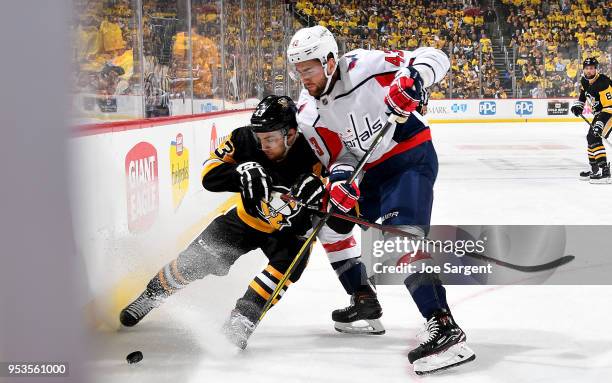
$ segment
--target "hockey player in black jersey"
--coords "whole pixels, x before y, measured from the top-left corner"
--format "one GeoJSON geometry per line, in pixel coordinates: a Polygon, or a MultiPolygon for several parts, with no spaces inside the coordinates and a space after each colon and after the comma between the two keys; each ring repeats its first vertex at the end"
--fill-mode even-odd
{"type": "MultiPolygon", "coordinates": [[[[312,212],[293,202],[287,203],[280,199],[281,194],[290,193],[296,199],[311,207],[319,207],[325,189],[320,177],[322,166],[304,138],[298,131],[295,116],[296,108],[290,97],[268,96],[259,103],[251,118],[251,125],[234,130],[226,141],[212,153],[204,165],[201,184],[208,190],[214,192],[238,192],[242,197],[237,205],[217,218],[175,259],[161,269],[149,282],[145,291],[119,314],[123,326],[133,326],[166,298],[195,280],[211,275],[225,276],[234,262],[245,253],[258,248],[269,258],[269,264],[250,283],[243,297],[239,299],[224,327],[224,331],[229,340],[244,349],[266,302],[304,242],[304,235],[312,226],[312,212]]],[[[290,284],[298,280],[307,262],[307,255],[297,267],[281,293],[279,299],[290,284]]],[[[380,306],[374,295],[374,299],[381,316],[380,306]]]]}
{"type": "Polygon", "coordinates": [[[581,85],[579,99],[575,101],[571,108],[572,113],[578,116],[583,113],[585,102],[588,101],[594,114],[594,118],[587,136],[589,162],[591,169],[580,173],[581,179],[588,180],[592,183],[600,184],[611,182],[610,171],[610,165],[608,162],[605,148],[602,138],[608,139],[612,130],[612,83],[609,77],[604,74],[598,72],[598,61],[594,58],[587,58],[583,63],[583,73],[580,83],[581,85]]]}

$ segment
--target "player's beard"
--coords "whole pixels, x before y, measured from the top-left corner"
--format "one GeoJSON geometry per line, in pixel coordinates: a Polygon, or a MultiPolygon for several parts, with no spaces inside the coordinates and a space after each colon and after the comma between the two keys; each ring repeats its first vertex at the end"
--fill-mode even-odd
{"type": "Polygon", "coordinates": [[[306,85],[304,85],[311,96],[316,97],[317,97],[321,96],[325,88],[326,82],[326,78],[325,80],[317,84],[315,83],[311,83],[310,87],[306,87],[306,85]]]}
{"type": "Polygon", "coordinates": [[[583,69],[583,77],[585,77],[588,81],[592,80],[596,77],[597,73],[597,70],[592,71],[592,74],[589,76],[583,69]]]}

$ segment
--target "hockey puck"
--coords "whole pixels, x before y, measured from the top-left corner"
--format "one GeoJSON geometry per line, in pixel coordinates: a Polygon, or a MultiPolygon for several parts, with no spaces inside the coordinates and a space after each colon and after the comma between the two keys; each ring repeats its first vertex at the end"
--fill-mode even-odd
{"type": "Polygon", "coordinates": [[[129,364],[134,364],[139,362],[143,359],[143,355],[141,351],[135,351],[127,355],[126,359],[128,363],[129,364]]]}

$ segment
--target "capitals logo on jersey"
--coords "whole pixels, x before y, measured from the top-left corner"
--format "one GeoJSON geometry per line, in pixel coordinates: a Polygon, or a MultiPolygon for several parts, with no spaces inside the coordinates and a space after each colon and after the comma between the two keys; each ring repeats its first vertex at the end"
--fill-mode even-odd
{"type": "Polygon", "coordinates": [[[351,70],[356,66],[358,59],[357,54],[352,54],[354,55],[347,55],[345,56],[347,60],[350,60],[348,64],[347,71],[347,72],[351,70]]]}
{"type": "Polygon", "coordinates": [[[363,118],[363,125],[359,124],[357,118],[353,112],[348,114],[350,125],[341,136],[345,145],[349,148],[355,148],[357,146],[363,150],[367,150],[367,146],[365,145],[384,125],[380,117],[374,119],[367,113],[363,118]]]}

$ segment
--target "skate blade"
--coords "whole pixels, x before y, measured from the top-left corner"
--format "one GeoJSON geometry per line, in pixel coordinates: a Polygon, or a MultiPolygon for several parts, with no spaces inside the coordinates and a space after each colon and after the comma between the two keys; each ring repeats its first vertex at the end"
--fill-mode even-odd
{"type": "Polygon", "coordinates": [[[612,178],[604,178],[606,179],[591,180],[589,181],[591,185],[592,184],[608,184],[612,183],[612,178]]]}
{"type": "Polygon", "coordinates": [[[379,319],[373,319],[371,320],[360,320],[352,322],[346,323],[339,322],[335,322],[334,327],[338,332],[350,334],[369,335],[381,335],[385,333],[385,329],[382,323],[379,319]]]}
{"type": "Polygon", "coordinates": [[[453,346],[442,352],[419,359],[414,362],[414,370],[417,375],[422,375],[429,374],[456,367],[463,364],[473,361],[476,357],[474,352],[463,342],[453,345],[453,346]]]}

